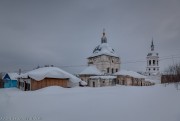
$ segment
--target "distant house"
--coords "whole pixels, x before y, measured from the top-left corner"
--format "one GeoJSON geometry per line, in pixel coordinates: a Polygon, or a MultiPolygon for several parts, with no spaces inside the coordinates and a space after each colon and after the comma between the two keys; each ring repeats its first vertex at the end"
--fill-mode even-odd
{"type": "Polygon", "coordinates": [[[80,73],[79,76],[81,79],[82,80],[84,81],[89,85],[88,81],[91,76],[103,75],[102,74],[96,67],[97,66],[91,65],[93,66],[89,66],[80,73]]]}
{"type": "Polygon", "coordinates": [[[180,82],[180,78],[179,75],[171,74],[169,75],[162,75],[161,78],[161,83],[171,83],[180,82]]]}
{"type": "Polygon", "coordinates": [[[117,76],[117,84],[124,85],[139,86],[148,86],[153,84],[148,81],[145,81],[145,76],[142,75],[136,72],[132,71],[121,70],[114,74],[115,75],[117,76]]]}
{"type": "Polygon", "coordinates": [[[79,83],[81,80],[73,75],[60,69],[56,67],[42,67],[44,68],[39,68],[26,73],[19,76],[18,83],[18,88],[25,91],[28,90],[35,90],[50,86],[59,86],[67,88],[70,87],[79,86],[79,83]]]}
{"type": "Polygon", "coordinates": [[[7,73],[2,76],[1,84],[0,84],[2,88],[2,84],[4,89],[5,88],[17,87],[17,82],[18,74],[16,73],[7,73]]]}
{"type": "Polygon", "coordinates": [[[116,76],[107,76],[103,75],[105,76],[91,76],[88,81],[88,85],[91,87],[96,87],[111,86],[115,86],[116,84],[116,76]]]}
{"type": "Polygon", "coordinates": [[[1,72],[0,75],[0,88],[4,88],[4,83],[3,78],[5,74],[6,73],[1,72]]]}

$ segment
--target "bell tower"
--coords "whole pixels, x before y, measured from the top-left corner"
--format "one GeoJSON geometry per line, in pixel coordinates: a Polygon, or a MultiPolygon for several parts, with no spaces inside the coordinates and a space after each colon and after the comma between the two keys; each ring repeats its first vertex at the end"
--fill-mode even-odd
{"type": "Polygon", "coordinates": [[[159,54],[156,52],[155,52],[154,48],[155,50],[154,46],[154,42],[152,38],[151,46],[151,50],[148,54],[146,58],[147,60],[146,75],[149,76],[154,76],[159,74],[159,54]]]}

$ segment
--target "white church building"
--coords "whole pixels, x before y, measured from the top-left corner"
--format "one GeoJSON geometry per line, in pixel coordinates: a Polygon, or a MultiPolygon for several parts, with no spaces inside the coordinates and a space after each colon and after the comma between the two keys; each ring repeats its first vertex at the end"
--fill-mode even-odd
{"type": "Polygon", "coordinates": [[[120,59],[117,55],[114,49],[108,44],[107,40],[104,29],[103,31],[103,35],[101,39],[101,44],[95,47],[95,49],[94,49],[92,54],[89,58],[88,56],[88,66],[93,65],[95,65],[97,68],[99,70],[106,75],[110,75],[114,73],[119,71],[120,69],[120,59]]]}
{"type": "Polygon", "coordinates": [[[146,59],[147,59],[146,74],[148,76],[155,76],[159,74],[159,54],[154,50],[154,46],[153,39],[152,40],[151,46],[151,50],[147,55],[146,59]]]}
{"type": "Polygon", "coordinates": [[[80,78],[84,81],[87,82],[88,86],[93,87],[111,86],[115,85],[116,83],[116,77],[111,75],[121,70],[120,69],[120,59],[115,52],[115,50],[108,44],[107,39],[105,34],[105,30],[103,30],[103,34],[101,38],[101,43],[93,49],[92,55],[87,58],[88,62],[88,67],[79,74],[80,78]]]}

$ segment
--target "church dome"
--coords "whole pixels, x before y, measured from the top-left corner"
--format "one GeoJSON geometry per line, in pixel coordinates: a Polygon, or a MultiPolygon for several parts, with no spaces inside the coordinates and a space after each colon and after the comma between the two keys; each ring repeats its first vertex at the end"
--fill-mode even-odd
{"type": "Polygon", "coordinates": [[[102,55],[106,55],[118,57],[115,52],[115,51],[112,47],[111,48],[107,42],[107,39],[105,35],[105,33],[103,30],[103,35],[101,39],[101,44],[95,47],[95,50],[94,48],[92,56],[89,57],[92,57],[102,55]]]}
{"type": "Polygon", "coordinates": [[[103,43],[99,45],[93,50],[93,54],[95,55],[104,54],[115,56],[115,52],[113,48],[110,47],[108,43],[103,43]]]}

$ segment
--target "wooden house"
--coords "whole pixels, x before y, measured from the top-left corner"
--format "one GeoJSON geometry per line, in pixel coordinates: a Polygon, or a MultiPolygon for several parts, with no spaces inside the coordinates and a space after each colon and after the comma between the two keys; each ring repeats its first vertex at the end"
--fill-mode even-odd
{"type": "Polygon", "coordinates": [[[19,79],[18,80],[18,88],[25,91],[30,90],[35,90],[50,86],[60,86],[66,88],[77,86],[79,86],[79,83],[81,80],[73,75],[60,69],[56,67],[43,67],[45,68],[40,68],[26,73],[21,75],[19,79]]]}
{"type": "Polygon", "coordinates": [[[180,81],[180,77],[178,75],[172,74],[170,75],[162,75],[161,78],[161,83],[172,83],[179,82],[180,81]]]}

